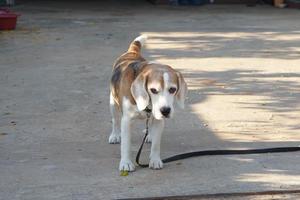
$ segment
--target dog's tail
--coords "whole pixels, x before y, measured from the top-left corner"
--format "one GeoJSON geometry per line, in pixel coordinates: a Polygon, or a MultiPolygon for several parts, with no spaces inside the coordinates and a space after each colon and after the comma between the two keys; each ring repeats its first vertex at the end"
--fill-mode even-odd
{"type": "Polygon", "coordinates": [[[142,46],[144,46],[146,42],[147,38],[147,36],[145,35],[140,35],[140,36],[134,39],[131,43],[128,49],[128,52],[140,53],[142,46]]]}

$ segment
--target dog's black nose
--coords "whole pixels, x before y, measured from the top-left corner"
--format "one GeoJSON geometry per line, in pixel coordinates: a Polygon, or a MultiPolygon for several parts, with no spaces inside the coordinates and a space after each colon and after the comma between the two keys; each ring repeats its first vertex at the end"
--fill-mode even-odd
{"type": "Polygon", "coordinates": [[[170,113],[171,109],[170,107],[162,107],[160,110],[162,114],[164,117],[168,117],[170,113]]]}

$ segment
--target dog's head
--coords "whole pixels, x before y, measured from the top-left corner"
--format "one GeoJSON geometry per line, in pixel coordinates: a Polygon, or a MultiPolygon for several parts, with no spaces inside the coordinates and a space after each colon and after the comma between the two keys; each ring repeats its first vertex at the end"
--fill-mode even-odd
{"type": "Polygon", "coordinates": [[[175,70],[168,66],[156,64],[150,66],[146,69],[144,73],[139,74],[132,84],[131,87],[131,92],[136,102],[139,111],[144,110],[147,106],[152,107],[152,113],[154,117],[159,120],[165,118],[172,118],[174,111],[174,103],[176,103],[180,108],[184,108],[184,102],[187,91],[187,85],[181,73],[175,70]]]}

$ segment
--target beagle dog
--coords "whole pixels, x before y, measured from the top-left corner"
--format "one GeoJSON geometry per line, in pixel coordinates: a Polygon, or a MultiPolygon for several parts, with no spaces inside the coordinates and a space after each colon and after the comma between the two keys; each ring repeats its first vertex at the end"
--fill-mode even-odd
{"type": "Polygon", "coordinates": [[[131,124],[135,118],[146,119],[147,115],[147,111],[151,113],[149,128],[149,134],[146,142],[152,142],[150,157],[149,168],[156,169],[160,169],[164,167],[160,157],[160,149],[161,137],[164,126],[164,119],[173,117],[175,104],[184,109],[184,102],[187,91],[187,85],[181,73],[166,65],[146,61],[141,55],[141,48],[144,44],[147,38],[144,34],[134,40],[130,45],[128,51],[119,57],[115,62],[113,66],[113,70],[110,87],[110,108],[112,116],[112,131],[109,137],[109,143],[114,144],[121,142],[121,160],[119,166],[119,171],[135,171],[135,166],[131,160],[131,124]]]}

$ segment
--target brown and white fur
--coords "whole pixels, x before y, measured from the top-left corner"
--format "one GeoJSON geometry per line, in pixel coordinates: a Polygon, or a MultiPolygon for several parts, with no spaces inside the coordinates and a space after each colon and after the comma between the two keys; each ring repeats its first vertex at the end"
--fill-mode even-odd
{"type": "Polygon", "coordinates": [[[111,80],[110,106],[112,117],[112,131],[109,139],[109,143],[113,144],[121,142],[121,160],[119,166],[119,170],[134,171],[135,166],[131,160],[131,124],[135,118],[145,119],[147,115],[145,111],[146,107],[152,109],[149,127],[149,135],[146,142],[152,142],[149,167],[153,169],[161,169],[163,166],[160,156],[160,150],[161,136],[164,126],[164,119],[173,117],[174,111],[174,103],[178,103],[179,107],[184,108],[184,102],[187,91],[187,86],[181,73],[166,65],[146,61],[141,55],[141,48],[144,44],[147,37],[143,35],[136,38],[130,45],[128,51],[119,57],[115,62],[113,66],[113,74],[111,80]]]}

